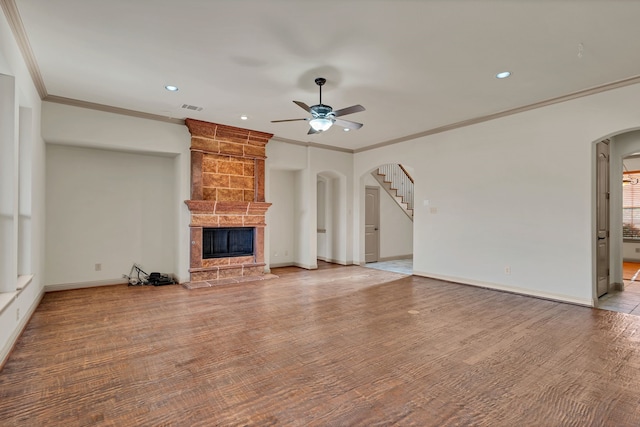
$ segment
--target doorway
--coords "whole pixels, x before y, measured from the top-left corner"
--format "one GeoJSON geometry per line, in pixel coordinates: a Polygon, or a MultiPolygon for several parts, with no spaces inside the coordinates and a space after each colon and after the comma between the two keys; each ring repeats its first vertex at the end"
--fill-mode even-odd
{"type": "Polygon", "coordinates": [[[596,190],[595,201],[596,248],[594,257],[596,276],[594,291],[597,295],[596,306],[601,309],[636,315],[640,315],[640,184],[640,156],[640,131],[631,131],[616,135],[596,144],[595,148],[596,160],[595,186],[596,190]],[[609,273],[607,293],[602,294],[603,287],[601,283],[607,261],[609,273]],[[599,223],[608,220],[609,228],[605,231],[599,223]],[[607,254],[602,254],[603,241],[608,245],[607,254]],[[608,171],[609,183],[601,177],[608,171]],[[608,200],[603,188],[608,185],[608,200]],[[608,204],[606,213],[601,209],[608,204]]]}
{"type": "Polygon", "coordinates": [[[636,315],[640,315],[640,155],[636,153],[626,154],[621,160],[622,171],[621,178],[619,172],[613,171],[611,175],[612,188],[610,188],[612,195],[621,190],[620,197],[611,197],[611,218],[621,217],[621,223],[612,222],[613,226],[621,228],[621,241],[619,242],[621,249],[620,257],[613,258],[614,262],[622,264],[622,280],[623,286],[611,285],[607,293],[599,296],[598,308],[636,315]]]}

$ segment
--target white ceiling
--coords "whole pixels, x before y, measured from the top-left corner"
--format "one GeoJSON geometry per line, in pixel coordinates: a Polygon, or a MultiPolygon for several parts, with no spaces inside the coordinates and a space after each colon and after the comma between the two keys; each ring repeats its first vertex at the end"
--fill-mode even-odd
{"type": "Polygon", "coordinates": [[[306,0],[14,0],[48,95],[67,98],[175,118],[188,117],[272,133],[280,138],[357,150],[465,121],[549,100],[640,75],[640,0],[498,0],[494,1],[306,0]],[[367,110],[343,118],[364,123],[362,129],[346,133],[335,127],[322,134],[307,135],[308,122],[269,123],[277,119],[302,118],[308,115],[291,100],[313,105],[319,100],[315,77],[326,77],[322,102],[338,109],[361,103],[367,110]],[[509,79],[497,80],[494,74],[507,69],[513,73],[509,79]],[[184,103],[204,107],[200,113],[180,108],[184,103]],[[175,94],[163,89],[167,83],[180,88],[175,94]],[[249,115],[246,122],[238,118],[243,114],[249,115]]]}

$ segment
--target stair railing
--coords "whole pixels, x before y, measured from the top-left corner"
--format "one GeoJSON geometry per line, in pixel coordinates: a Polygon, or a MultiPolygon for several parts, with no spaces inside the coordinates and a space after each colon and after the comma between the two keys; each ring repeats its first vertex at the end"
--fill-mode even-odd
{"type": "Polygon", "coordinates": [[[391,187],[397,191],[397,196],[401,198],[403,202],[407,204],[408,209],[413,210],[414,206],[414,183],[413,179],[405,168],[399,164],[386,164],[378,167],[378,173],[385,176],[384,180],[389,183],[391,187]]]}

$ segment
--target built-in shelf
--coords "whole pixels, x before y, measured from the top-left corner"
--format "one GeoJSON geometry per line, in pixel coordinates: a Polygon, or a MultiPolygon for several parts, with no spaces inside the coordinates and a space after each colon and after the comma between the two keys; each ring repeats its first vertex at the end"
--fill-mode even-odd
{"type": "Polygon", "coordinates": [[[32,274],[30,275],[24,275],[18,276],[18,280],[16,290],[21,290],[25,288],[32,280],[34,276],[32,274]]]}
{"type": "Polygon", "coordinates": [[[11,304],[16,297],[18,293],[17,291],[13,292],[6,292],[0,293],[0,314],[2,314],[7,307],[11,304]]]}
{"type": "Polygon", "coordinates": [[[18,276],[17,283],[15,291],[7,292],[0,292],[0,314],[13,302],[20,293],[32,280],[34,276],[32,275],[22,275],[18,276]]]}

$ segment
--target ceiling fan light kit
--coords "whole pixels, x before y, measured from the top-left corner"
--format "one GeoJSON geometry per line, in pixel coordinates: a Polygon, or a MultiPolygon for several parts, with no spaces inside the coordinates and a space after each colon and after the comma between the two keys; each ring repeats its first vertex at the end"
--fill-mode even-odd
{"type": "Polygon", "coordinates": [[[334,122],[335,121],[329,118],[313,118],[315,119],[311,119],[309,123],[311,127],[312,128],[317,132],[322,132],[328,130],[333,124],[334,122]]]}
{"type": "Polygon", "coordinates": [[[275,120],[271,123],[294,121],[309,121],[310,127],[308,134],[314,134],[323,132],[331,128],[334,123],[347,129],[360,129],[363,125],[359,123],[337,118],[345,115],[363,111],[365,111],[364,107],[360,105],[355,105],[335,111],[333,110],[331,106],[322,104],[322,86],[326,83],[326,79],[320,77],[315,79],[315,83],[319,86],[319,103],[310,107],[302,101],[292,101],[306,111],[311,114],[311,117],[296,119],[275,120]]]}

